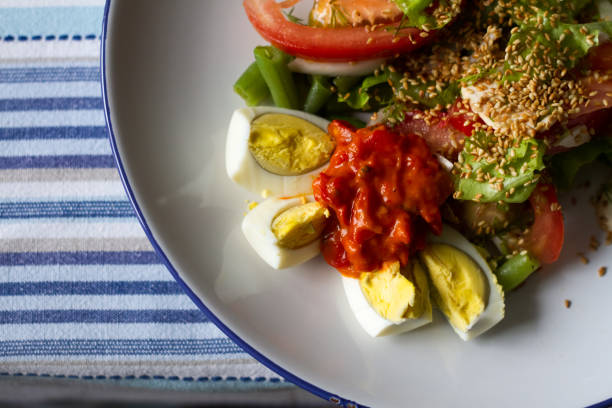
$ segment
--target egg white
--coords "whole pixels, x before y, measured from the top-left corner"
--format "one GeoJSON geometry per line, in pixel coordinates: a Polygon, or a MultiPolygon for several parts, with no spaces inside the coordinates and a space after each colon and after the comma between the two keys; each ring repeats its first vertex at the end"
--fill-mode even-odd
{"type": "MultiPolygon", "coordinates": [[[[297,265],[307,261],[316,256],[320,253],[319,239],[305,246],[295,249],[282,248],[277,245],[278,241],[271,229],[272,222],[278,214],[292,207],[303,204],[302,198],[289,198],[285,199],[274,197],[266,200],[258,205],[245,216],[242,223],[242,230],[247,240],[256,252],[267,264],[276,269],[282,269],[297,265]]],[[[313,201],[311,196],[309,201],[313,201]]]]}
{"type": "Polygon", "coordinates": [[[249,150],[248,145],[252,120],[259,116],[268,113],[277,113],[291,115],[305,120],[327,132],[329,121],[317,116],[301,111],[265,106],[238,109],[234,111],[228,128],[225,157],[226,169],[229,178],[241,186],[254,193],[262,195],[264,198],[270,196],[292,196],[300,194],[312,194],[312,180],[326,167],[327,163],[311,172],[296,176],[282,176],[271,173],[261,167],[254,158],[249,150]]]}
{"type": "Polygon", "coordinates": [[[470,324],[466,333],[453,326],[454,331],[465,341],[472,339],[487,331],[503,319],[505,312],[504,293],[489,265],[476,248],[465,237],[455,230],[447,225],[444,225],[440,236],[430,234],[428,241],[432,243],[445,244],[450,245],[462,251],[470,257],[481,269],[487,281],[489,290],[487,303],[485,308],[470,324]]]}
{"type": "Polygon", "coordinates": [[[295,72],[314,75],[337,76],[360,76],[369,74],[373,72],[383,64],[387,60],[384,58],[378,58],[352,62],[334,62],[316,61],[304,59],[297,57],[288,64],[289,69],[295,72]]]}
{"type": "Polygon", "coordinates": [[[372,337],[380,337],[390,335],[398,334],[412,330],[432,322],[432,313],[431,308],[425,312],[423,316],[417,319],[404,319],[399,323],[395,323],[380,316],[365,298],[358,279],[342,276],[342,281],[345,293],[350,307],[358,322],[365,331],[372,337]]]}

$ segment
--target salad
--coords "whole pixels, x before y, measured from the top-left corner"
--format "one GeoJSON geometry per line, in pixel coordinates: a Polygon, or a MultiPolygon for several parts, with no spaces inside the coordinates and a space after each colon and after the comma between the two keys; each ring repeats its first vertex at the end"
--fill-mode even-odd
{"type": "MultiPolygon", "coordinates": [[[[248,106],[235,111],[228,130],[226,150],[227,174],[234,182],[266,200],[251,203],[242,225],[246,239],[265,262],[277,269],[295,266],[321,254],[329,265],[340,272],[348,302],[359,323],[372,337],[413,330],[433,321],[433,309],[439,309],[459,336],[468,341],[489,329],[505,317],[504,293],[516,289],[535,271],[558,260],[564,242],[564,217],[556,192],[570,189],[580,168],[596,161],[612,166],[612,144],[606,118],[612,111],[612,2],[605,0],[315,0],[307,18],[298,18],[294,8],[299,1],[244,0],[244,8],[252,25],[270,45],[254,49],[254,60],[233,86],[248,106]]],[[[612,189],[608,182],[595,202],[603,229],[612,230],[609,200],[612,189]]]]}

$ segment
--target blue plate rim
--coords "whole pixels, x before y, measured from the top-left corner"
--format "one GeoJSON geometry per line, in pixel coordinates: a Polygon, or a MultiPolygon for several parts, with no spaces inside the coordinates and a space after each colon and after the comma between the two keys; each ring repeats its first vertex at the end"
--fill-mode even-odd
{"type": "MultiPolygon", "coordinates": [[[[159,245],[148,225],[135,197],[124,168],[122,160],[118,150],[116,138],[113,130],[107,94],[106,69],[106,45],[110,7],[112,0],[105,0],[100,47],[100,69],[102,93],[105,119],[112,151],[122,183],[132,206],[147,237],[155,251],[178,284],[200,310],[226,335],[247,353],[268,368],[292,383],[324,399],[336,404],[351,407],[367,407],[354,401],[348,400],[326,391],[300,378],[281,367],[259,352],[243,340],[216,317],[180,277],[168,258],[159,245]]],[[[612,398],[600,402],[584,407],[586,408],[612,408],[612,398]]]]}
{"type": "Polygon", "coordinates": [[[114,158],[122,183],[138,219],[147,237],[160,259],[183,290],[201,311],[226,335],[247,353],[268,368],[292,383],[320,397],[338,405],[350,407],[367,407],[352,401],[348,400],[326,391],[300,378],[281,367],[259,352],[241,338],[217,318],[181,278],[158,243],[147,223],[145,218],[137,202],[129,181],[121,158],[112,124],[107,92],[106,55],[106,49],[109,15],[112,0],[106,0],[102,23],[102,30],[100,46],[100,69],[103,105],[106,124],[109,134],[109,140],[114,158]]]}

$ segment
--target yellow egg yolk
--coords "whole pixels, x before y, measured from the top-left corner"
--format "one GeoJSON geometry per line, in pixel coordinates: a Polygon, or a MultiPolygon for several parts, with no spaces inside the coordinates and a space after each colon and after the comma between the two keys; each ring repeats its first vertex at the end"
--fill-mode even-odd
{"type": "Polygon", "coordinates": [[[442,312],[446,315],[453,327],[465,332],[469,329],[483,311],[487,304],[488,287],[480,267],[465,253],[452,246],[443,244],[432,244],[420,253],[421,259],[427,268],[434,287],[434,299],[442,312]]]}
{"type": "Polygon", "coordinates": [[[329,210],[317,203],[317,201],[304,204],[292,207],[282,212],[275,217],[272,222],[271,229],[277,240],[277,245],[284,248],[293,249],[299,248],[312,242],[320,236],[325,226],[326,218],[329,217],[329,210]]]}
{"type": "Polygon", "coordinates": [[[425,273],[417,262],[401,271],[399,262],[391,262],[383,265],[382,269],[376,271],[360,273],[359,281],[362,292],[370,305],[380,316],[395,323],[400,323],[405,319],[419,318],[426,312],[431,312],[428,283],[425,273]]]}
{"type": "Polygon", "coordinates": [[[321,166],[328,161],[335,147],[335,142],[324,130],[305,120],[292,115],[271,113],[258,116],[251,124],[248,146],[251,153],[260,166],[271,173],[283,176],[294,176],[304,174],[321,166]]]}

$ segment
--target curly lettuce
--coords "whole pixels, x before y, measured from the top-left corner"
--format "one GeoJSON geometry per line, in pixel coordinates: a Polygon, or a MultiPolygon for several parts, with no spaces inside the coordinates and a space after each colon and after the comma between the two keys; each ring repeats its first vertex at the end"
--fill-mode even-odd
{"type": "Polygon", "coordinates": [[[548,14],[556,14],[560,16],[564,22],[575,22],[575,17],[584,9],[592,3],[592,0],[518,0],[511,1],[499,0],[494,0],[489,2],[485,2],[481,18],[484,22],[498,20],[500,16],[509,18],[515,25],[531,25],[532,18],[545,12],[548,14]]]}
{"type": "Polygon", "coordinates": [[[459,84],[455,82],[450,83],[440,90],[436,90],[434,95],[430,90],[435,86],[435,82],[420,83],[413,85],[403,80],[402,74],[387,69],[378,75],[372,75],[364,78],[362,82],[345,94],[339,94],[338,101],[347,103],[352,109],[361,110],[367,110],[375,106],[384,106],[391,103],[394,95],[400,100],[404,100],[409,99],[422,106],[429,109],[434,108],[439,105],[444,106],[454,103],[460,94],[459,84]]]}
{"type": "Polygon", "coordinates": [[[455,0],[392,0],[400,10],[405,14],[400,27],[416,27],[421,28],[428,27],[428,29],[439,29],[447,25],[460,11],[459,1],[455,0]],[[440,10],[446,10],[441,14],[441,18],[436,19],[434,6],[440,10]],[[450,9],[452,13],[446,13],[450,9]]]}
{"type": "Polygon", "coordinates": [[[434,0],[393,0],[397,6],[404,14],[408,21],[407,21],[410,26],[416,27],[420,27],[426,24],[432,24],[432,16],[424,11],[433,4],[434,0]]]}
{"type": "MultiPolygon", "coordinates": [[[[586,56],[593,47],[597,47],[600,43],[601,37],[608,38],[612,36],[612,22],[598,22],[583,24],[552,23],[548,18],[539,16],[540,24],[526,25],[521,26],[509,39],[505,61],[505,72],[512,72],[504,76],[506,80],[517,80],[523,74],[529,60],[541,61],[547,59],[554,60],[554,65],[558,68],[564,67],[568,70],[574,68],[580,60],[586,56]]],[[[527,69],[527,73],[532,75],[537,68],[537,63],[527,69]]],[[[551,78],[540,78],[548,81],[551,78]]]]}
{"type": "Polygon", "coordinates": [[[545,150],[544,144],[536,139],[524,139],[518,147],[510,148],[506,153],[504,166],[500,166],[497,161],[486,158],[477,158],[472,152],[479,148],[479,140],[487,136],[480,132],[476,132],[472,137],[466,140],[464,148],[460,154],[464,169],[461,175],[455,176],[455,185],[456,197],[463,200],[469,200],[483,202],[498,202],[519,203],[527,200],[536,186],[540,176],[539,172],[544,169],[543,157],[545,150]],[[489,174],[488,179],[483,176],[489,174]],[[495,183],[490,180],[497,180],[495,183]],[[465,172],[466,167],[469,171],[465,172]]]}

